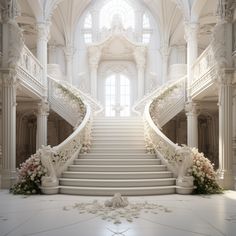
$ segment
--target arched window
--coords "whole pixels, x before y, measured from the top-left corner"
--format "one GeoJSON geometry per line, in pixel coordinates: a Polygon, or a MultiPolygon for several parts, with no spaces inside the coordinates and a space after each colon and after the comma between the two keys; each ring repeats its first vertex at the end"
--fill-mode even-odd
{"type": "Polygon", "coordinates": [[[104,28],[103,27],[110,29],[108,28],[111,28],[111,24],[113,19],[113,17],[118,15],[122,21],[123,25],[125,29],[130,28],[128,27],[134,28],[135,22],[134,11],[132,7],[124,0],[111,0],[106,4],[104,5],[100,11],[100,15],[99,20],[100,18],[100,28],[104,28]]]}
{"type": "Polygon", "coordinates": [[[143,29],[142,42],[146,44],[148,44],[150,42],[151,36],[151,31],[150,20],[146,12],[144,15],[143,13],[143,29]]]}
{"type": "Polygon", "coordinates": [[[88,13],[85,18],[83,28],[84,42],[87,43],[85,44],[92,43],[92,18],[91,13],[88,13]]]}

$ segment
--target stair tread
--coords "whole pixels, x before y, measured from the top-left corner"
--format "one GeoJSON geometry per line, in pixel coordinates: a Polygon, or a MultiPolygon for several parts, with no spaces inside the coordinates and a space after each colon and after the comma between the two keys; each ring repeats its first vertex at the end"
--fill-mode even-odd
{"type": "Polygon", "coordinates": [[[99,190],[97,189],[102,190],[117,190],[122,189],[129,190],[133,189],[132,190],[138,189],[136,190],[144,189],[142,190],[155,189],[161,189],[176,188],[176,186],[174,185],[161,186],[157,186],[153,187],[154,186],[146,187],[86,187],[72,186],[68,186],[60,185],[59,188],[76,189],[84,189],[99,190]]]}
{"type": "Polygon", "coordinates": [[[84,172],[74,171],[65,171],[62,173],[66,174],[70,173],[71,174],[78,174],[76,173],[83,174],[108,174],[106,175],[111,174],[120,174],[118,175],[125,174],[147,174],[168,173],[172,174],[172,172],[167,170],[162,170],[164,171],[150,171],[146,172],[140,171],[136,171],[130,172],[132,171],[120,172],[115,171],[111,172],[104,172],[100,171],[102,172],[88,171],[84,172]]]}
{"type": "MultiPolygon", "coordinates": [[[[131,167],[140,167],[140,165],[96,165],[98,164],[94,165],[79,164],[75,164],[73,165],[69,165],[69,167],[106,167],[106,168],[110,167],[110,168],[114,167],[118,167],[122,168],[126,167],[130,168],[131,167]]],[[[147,165],[142,165],[142,167],[166,167],[166,165],[156,164],[151,164],[147,165]]]]}
{"type": "Polygon", "coordinates": [[[105,182],[103,181],[108,182],[135,182],[139,181],[143,182],[156,181],[160,181],[160,182],[176,180],[176,178],[170,178],[154,179],[140,179],[142,180],[138,179],[83,179],[67,178],[59,178],[59,180],[61,180],[66,181],[64,180],[71,181],[81,181],[86,182],[86,181],[90,182],[88,181],[101,182],[105,182]]]}

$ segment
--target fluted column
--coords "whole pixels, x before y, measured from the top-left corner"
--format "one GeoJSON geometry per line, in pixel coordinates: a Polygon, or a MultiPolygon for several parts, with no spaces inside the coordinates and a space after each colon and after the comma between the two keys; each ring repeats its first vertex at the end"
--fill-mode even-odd
{"type": "Polygon", "coordinates": [[[14,182],[16,177],[15,173],[16,167],[16,82],[15,75],[11,71],[5,73],[3,72],[1,76],[2,84],[2,181],[1,179],[2,184],[1,188],[9,188],[14,182]]]}
{"type": "Polygon", "coordinates": [[[187,119],[187,145],[191,147],[198,147],[198,115],[197,104],[192,102],[190,102],[186,104],[185,108],[187,119]]]}
{"type": "MultiPolygon", "coordinates": [[[[49,37],[50,24],[47,22],[38,22],[37,25],[37,33],[38,31],[37,40],[37,57],[43,67],[43,70],[42,81],[45,87],[47,88],[47,44],[49,37]]],[[[45,96],[47,96],[47,90],[44,95],[45,96]]]]}
{"type": "Polygon", "coordinates": [[[40,147],[43,145],[47,145],[47,120],[49,113],[49,107],[47,103],[43,102],[42,102],[38,104],[37,122],[36,142],[36,149],[42,148],[40,147]]]}
{"type": "Polygon", "coordinates": [[[71,44],[67,45],[65,49],[66,65],[66,73],[67,81],[72,84],[73,76],[73,62],[74,48],[71,44]]]}
{"type": "Polygon", "coordinates": [[[187,43],[187,94],[188,100],[191,100],[189,92],[189,89],[191,85],[193,77],[192,70],[192,66],[198,56],[198,45],[197,36],[199,25],[198,23],[194,22],[186,22],[185,25],[185,39],[187,43]]]}
{"type": "Polygon", "coordinates": [[[219,166],[221,183],[225,189],[234,189],[233,169],[232,165],[233,165],[232,142],[232,101],[232,85],[231,74],[223,73],[220,78],[219,91],[219,166]]]}

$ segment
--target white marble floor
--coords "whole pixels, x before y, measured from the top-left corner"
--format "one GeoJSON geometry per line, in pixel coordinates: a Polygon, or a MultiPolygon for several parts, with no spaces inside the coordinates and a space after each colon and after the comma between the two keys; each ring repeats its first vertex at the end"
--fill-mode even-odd
{"type": "Polygon", "coordinates": [[[143,197],[128,197],[129,203],[136,203],[145,202],[159,204],[166,210],[142,210],[138,218],[134,218],[132,223],[123,218],[120,224],[115,224],[106,220],[102,219],[102,216],[82,211],[73,207],[77,203],[88,203],[96,200],[101,203],[110,198],[104,197],[89,197],[62,195],[40,196],[28,196],[12,195],[4,190],[0,190],[0,236],[29,236],[33,235],[42,236],[68,236],[72,235],[81,236],[110,236],[114,235],[123,236],[191,236],[199,235],[226,236],[236,236],[236,191],[228,191],[220,195],[200,195],[196,196],[190,195],[186,196],[180,195],[170,195],[143,197]]]}

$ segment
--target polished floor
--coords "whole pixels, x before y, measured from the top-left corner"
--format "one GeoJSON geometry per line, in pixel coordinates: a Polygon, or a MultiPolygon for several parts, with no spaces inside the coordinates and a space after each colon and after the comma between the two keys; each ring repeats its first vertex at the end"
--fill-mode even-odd
{"type": "Polygon", "coordinates": [[[8,194],[8,191],[0,190],[0,236],[28,236],[32,235],[43,236],[68,236],[72,235],[81,236],[110,236],[114,235],[123,236],[193,236],[197,235],[228,236],[236,236],[236,191],[228,191],[220,195],[190,195],[186,196],[180,195],[170,195],[143,197],[128,197],[129,203],[136,204],[147,204],[147,206],[158,206],[151,209],[144,209],[140,210],[140,214],[135,216],[129,222],[125,217],[119,222],[115,224],[110,218],[104,217],[104,212],[100,214],[99,209],[96,213],[84,210],[77,206],[94,202],[95,199],[99,204],[103,204],[109,197],[87,197],[63,195],[39,196],[20,196],[8,194]]]}

